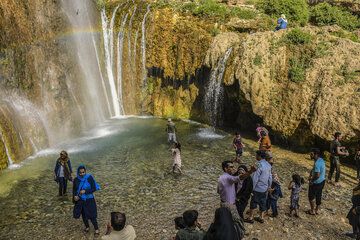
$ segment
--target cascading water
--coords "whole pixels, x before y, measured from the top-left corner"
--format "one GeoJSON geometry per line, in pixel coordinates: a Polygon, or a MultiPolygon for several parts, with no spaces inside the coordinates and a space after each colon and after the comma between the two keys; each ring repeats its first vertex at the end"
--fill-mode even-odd
{"type": "Polygon", "coordinates": [[[66,0],[61,1],[64,12],[67,16],[71,25],[73,34],[71,38],[75,43],[77,55],[77,62],[82,70],[81,74],[84,79],[81,85],[82,94],[81,95],[81,103],[83,103],[83,109],[85,106],[86,121],[93,121],[94,124],[98,124],[107,118],[111,113],[105,111],[104,105],[106,105],[105,94],[103,91],[99,91],[98,89],[102,89],[101,81],[99,81],[99,77],[101,74],[96,66],[98,65],[96,59],[96,53],[92,47],[93,43],[93,33],[83,32],[83,29],[96,29],[96,24],[90,21],[89,14],[93,15],[97,13],[90,13],[87,5],[89,4],[87,0],[78,0],[76,1],[66,0]]]}
{"type": "Polygon", "coordinates": [[[227,60],[231,53],[234,47],[230,47],[226,52],[224,56],[219,58],[216,68],[212,71],[209,83],[206,89],[205,100],[205,111],[209,114],[211,126],[216,127],[219,116],[222,112],[223,98],[224,93],[223,90],[222,80],[225,72],[226,64],[227,60]]]}
{"type": "MultiPolygon", "coordinates": [[[[111,20],[110,21],[110,27],[108,31],[109,32],[109,36],[110,52],[110,63],[112,68],[113,66],[113,32],[115,20],[117,10],[124,4],[120,4],[114,9],[111,20]]],[[[105,12],[105,9],[104,10],[105,12]]]]}
{"type": "Polygon", "coordinates": [[[125,35],[125,26],[131,9],[130,8],[128,12],[122,19],[120,28],[117,38],[118,36],[117,45],[117,81],[118,91],[117,89],[118,94],[120,110],[120,114],[125,115],[122,94],[122,67],[123,47],[123,43],[125,35]]]}
{"type": "Polygon", "coordinates": [[[145,25],[147,17],[150,12],[150,8],[151,4],[150,3],[147,7],[147,10],[144,16],[142,23],[142,33],[141,46],[142,64],[142,85],[144,88],[147,84],[146,77],[147,79],[146,66],[146,30],[145,25]]]}
{"type": "Polygon", "coordinates": [[[103,33],[104,46],[105,58],[104,63],[105,61],[105,66],[110,89],[111,96],[114,112],[114,116],[120,116],[120,109],[118,97],[116,90],[115,80],[114,77],[113,73],[112,66],[111,54],[112,48],[110,48],[110,42],[113,42],[110,40],[110,36],[112,33],[112,28],[108,29],[108,19],[107,19],[105,10],[104,7],[101,11],[101,17],[103,33]]]}
{"type": "Polygon", "coordinates": [[[12,158],[10,156],[9,151],[3,136],[1,130],[0,133],[1,141],[2,141],[5,148],[6,153],[9,164],[10,167],[13,163],[12,158]]]}

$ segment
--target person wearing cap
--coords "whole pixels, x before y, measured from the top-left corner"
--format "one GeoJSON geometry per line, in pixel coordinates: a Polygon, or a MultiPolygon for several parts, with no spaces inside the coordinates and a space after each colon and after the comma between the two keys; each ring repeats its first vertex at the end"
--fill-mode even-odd
{"type": "Polygon", "coordinates": [[[287,20],[285,15],[283,13],[280,18],[281,19],[278,19],[277,23],[279,24],[275,29],[275,31],[277,31],[281,29],[286,29],[287,27],[287,20]]]}
{"type": "Polygon", "coordinates": [[[168,135],[168,142],[171,143],[177,143],[176,138],[177,129],[175,125],[172,121],[170,117],[168,120],[168,122],[166,128],[167,129],[165,129],[168,135]]]}

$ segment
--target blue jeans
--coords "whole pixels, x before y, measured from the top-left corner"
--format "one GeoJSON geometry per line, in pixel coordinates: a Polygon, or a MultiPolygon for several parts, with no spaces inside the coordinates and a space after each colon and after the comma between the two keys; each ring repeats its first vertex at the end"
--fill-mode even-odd
{"type": "Polygon", "coordinates": [[[268,198],[267,201],[266,206],[267,204],[267,209],[271,209],[269,208],[271,207],[273,214],[273,216],[277,216],[278,214],[277,205],[277,201],[279,200],[276,200],[268,198]]]}
{"type": "Polygon", "coordinates": [[[59,196],[61,196],[66,193],[67,185],[67,179],[66,179],[63,177],[59,177],[59,196]]]}

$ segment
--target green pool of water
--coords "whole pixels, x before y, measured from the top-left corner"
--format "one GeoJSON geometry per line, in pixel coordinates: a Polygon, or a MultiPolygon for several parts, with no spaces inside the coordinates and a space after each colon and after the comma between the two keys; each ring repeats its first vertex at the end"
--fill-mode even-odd
{"type": "MultiPolygon", "coordinates": [[[[232,136],[218,130],[213,130],[203,125],[190,122],[176,121],[178,132],[178,139],[182,144],[182,162],[185,176],[167,174],[171,169],[173,158],[168,150],[170,146],[167,142],[167,136],[165,132],[166,120],[158,118],[130,118],[126,119],[112,119],[76,139],[70,140],[57,147],[42,152],[37,156],[27,160],[18,168],[5,170],[0,175],[0,239],[68,239],[89,238],[81,233],[82,221],[73,219],[71,196],[72,183],[68,183],[69,195],[63,199],[57,196],[58,186],[53,180],[53,172],[56,160],[61,149],[68,150],[74,172],[79,164],[87,165],[88,174],[92,174],[102,189],[94,194],[98,207],[98,220],[102,234],[106,231],[106,224],[110,211],[121,211],[126,213],[128,217],[128,223],[135,227],[139,239],[163,239],[173,233],[173,219],[184,211],[190,209],[197,209],[200,213],[200,220],[210,223],[213,217],[213,211],[218,205],[218,197],[216,193],[216,185],[218,177],[222,174],[221,165],[222,160],[233,159],[232,136]]],[[[252,158],[250,154],[245,153],[244,159],[250,163],[252,158]]]]}

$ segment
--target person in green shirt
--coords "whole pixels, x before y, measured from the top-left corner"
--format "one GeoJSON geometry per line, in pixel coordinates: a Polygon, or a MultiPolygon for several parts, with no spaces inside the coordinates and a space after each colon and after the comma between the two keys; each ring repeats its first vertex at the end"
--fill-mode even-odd
{"type": "Polygon", "coordinates": [[[198,212],[195,210],[188,210],[183,213],[183,218],[186,226],[184,229],[180,229],[176,235],[175,240],[203,240],[204,237],[206,233],[201,227],[201,225],[198,221],[198,212]]]}

